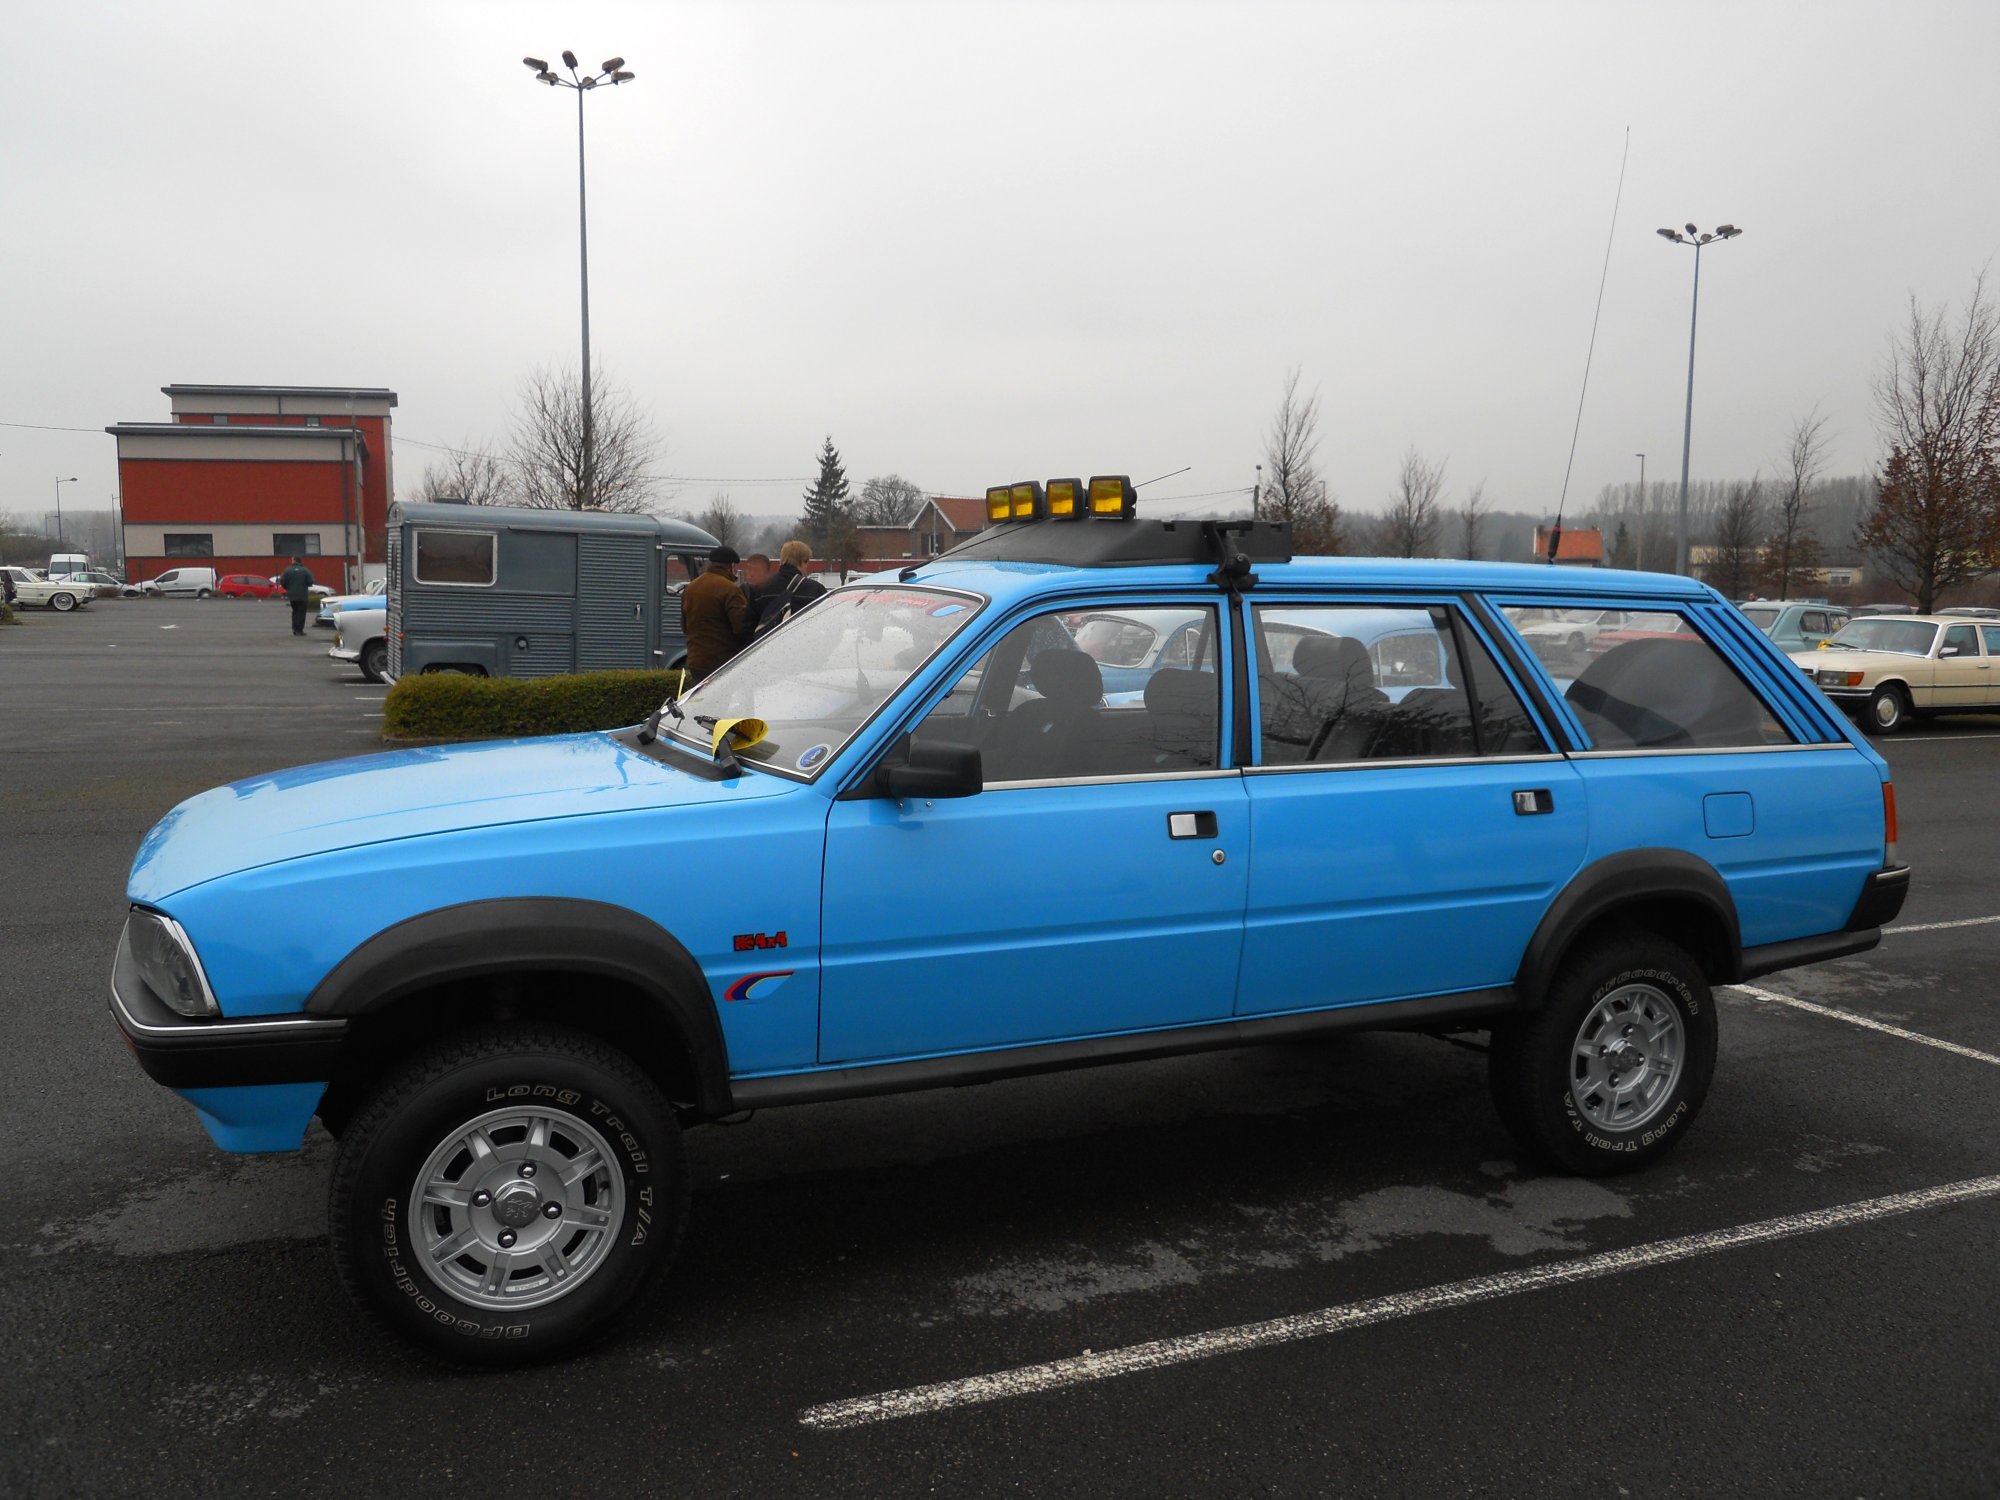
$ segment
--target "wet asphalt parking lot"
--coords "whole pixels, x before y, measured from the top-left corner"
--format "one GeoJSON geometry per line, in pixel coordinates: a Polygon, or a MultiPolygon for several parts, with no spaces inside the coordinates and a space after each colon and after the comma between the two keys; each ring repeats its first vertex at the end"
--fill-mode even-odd
{"type": "Polygon", "coordinates": [[[1368,1036],[776,1112],[690,1134],[694,1216],[670,1285],[611,1345],[556,1367],[482,1377],[441,1373],[390,1345],[351,1309],[335,1282],[322,1221],[331,1142],[316,1128],[301,1156],[234,1158],[212,1149],[191,1110],[145,1078],[119,1044],[104,1005],[127,865],[144,831],[179,799],[224,780],[376,748],[383,691],[325,657],[328,631],[294,640],[273,603],[111,601],[0,631],[0,1215],[0,1492],[9,1496],[273,1494],[1973,1496],[2000,1493],[2000,719],[1946,721],[1889,741],[1914,892],[1877,951],[1721,993],[1722,1055],[1705,1114],[1673,1157],[1644,1175],[1596,1183],[1547,1176],[1521,1159],[1489,1107],[1478,1053],[1424,1037],[1368,1036]]]}

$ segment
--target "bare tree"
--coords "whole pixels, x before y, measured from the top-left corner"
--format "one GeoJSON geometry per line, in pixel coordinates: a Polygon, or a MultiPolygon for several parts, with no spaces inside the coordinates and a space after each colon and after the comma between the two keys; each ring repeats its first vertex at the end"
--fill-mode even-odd
{"type": "Polygon", "coordinates": [[[1906,328],[1891,338],[1889,354],[1875,381],[1878,424],[1888,451],[1881,473],[1879,502],[1857,531],[1857,541],[1871,552],[1892,580],[1909,592],[1921,612],[1933,610],[1941,591],[2000,569],[2000,312],[1987,297],[1981,274],[1961,315],[1953,321],[1942,308],[1926,313],[1912,297],[1906,328]]]}
{"type": "Polygon", "coordinates": [[[453,499],[474,505],[502,505],[519,503],[514,473],[509,464],[490,450],[467,439],[463,446],[426,465],[415,498],[427,501],[453,499]]]}
{"type": "Polygon", "coordinates": [[[1286,375],[1282,400],[1265,442],[1265,466],[1268,474],[1258,505],[1262,518],[1289,523],[1295,552],[1310,555],[1338,555],[1344,548],[1341,511],[1317,470],[1319,400],[1317,392],[1302,400],[1298,394],[1299,371],[1296,367],[1286,375]]]}
{"type": "Polygon", "coordinates": [[[1443,461],[1433,466],[1412,445],[1403,458],[1396,487],[1377,530],[1378,551],[1383,555],[1409,557],[1434,555],[1442,522],[1440,503],[1445,467],[1443,461]]]}
{"type": "Polygon", "coordinates": [[[853,515],[857,524],[865,526],[902,526],[912,520],[927,498],[925,492],[916,484],[895,474],[868,479],[863,483],[853,504],[853,515]]]}
{"type": "Polygon", "coordinates": [[[585,474],[583,406],[580,385],[573,368],[542,366],[523,380],[516,426],[510,452],[522,505],[547,509],[596,509],[630,514],[653,510],[658,488],[651,469],[658,443],[650,423],[627,388],[611,385],[599,365],[592,371],[592,452],[588,480],[585,474]]]}
{"type": "Polygon", "coordinates": [[[1483,499],[1483,480],[1469,490],[1464,504],[1459,513],[1463,557],[1468,560],[1479,560],[1482,555],[1486,522],[1486,507],[1483,499]]]}
{"type": "Polygon", "coordinates": [[[1808,582],[1819,563],[1819,550],[1811,522],[1812,495],[1824,466],[1825,427],[1827,419],[1815,408],[1792,425],[1774,506],[1774,529],[1765,549],[1772,584],[1781,600],[1789,598],[1795,585],[1808,582]]]}
{"type": "Polygon", "coordinates": [[[727,492],[718,491],[714,495],[708,507],[693,519],[693,524],[710,534],[719,543],[741,551],[747,540],[747,523],[735,507],[727,492]]]}
{"type": "Polygon", "coordinates": [[[1763,496],[1760,481],[1731,484],[1715,514],[1711,559],[1704,571],[1705,580],[1731,598],[1743,598],[1762,570],[1763,496]]]}

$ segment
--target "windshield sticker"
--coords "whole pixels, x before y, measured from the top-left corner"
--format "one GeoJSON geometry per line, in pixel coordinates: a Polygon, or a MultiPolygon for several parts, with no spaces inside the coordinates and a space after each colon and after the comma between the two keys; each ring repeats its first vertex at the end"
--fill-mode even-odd
{"type": "Polygon", "coordinates": [[[811,770],[825,760],[831,751],[831,746],[824,743],[817,743],[806,748],[798,757],[795,764],[798,770],[803,772],[811,770]]]}

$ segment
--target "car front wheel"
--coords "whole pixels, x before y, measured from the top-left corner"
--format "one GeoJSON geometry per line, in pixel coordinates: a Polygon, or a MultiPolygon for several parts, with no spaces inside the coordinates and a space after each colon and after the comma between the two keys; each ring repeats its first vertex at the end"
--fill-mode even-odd
{"type": "Polygon", "coordinates": [[[330,1193],[330,1228],[337,1266],[350,1293],[389,1329],[447,1363],[466,1366],[518,1365],[566,1352],[601,1334],[655,1284],[676,1251],[686,1218],[688,1178],[681,1135],[672,1107],[630,1059],[588,1034],[549,1026],[488,1027],[443,1039],[389,1076],[366,1098],[342,1133],[330,1193]]]}
{"type": "Polygon", "coordinates": [[[1867,703],[1862,721],[1864,729],[1872,734],[1883,735],[1895,733],[1906,727],[1912,715],[1910,702],[1906,693],[1899,685],[1891,683],[1878,688],[1867,703]]]}
{"type": "Polygon", "coordinates": [[[1509,1128],[1523,1144],[1568,1172],[1590,1176],[1629,1172],[1652,1164],[1678,1141],[1699,1111],[1712,1078],[1717,1048],[1717,1025],[1712,994],[1699,964],[1679,946],[1644,931],[1624,930],[1597,939],[1564,962],[1539,1013],[1494,1028],[1488,1072],[1496,1107],[1509,1128]]]}

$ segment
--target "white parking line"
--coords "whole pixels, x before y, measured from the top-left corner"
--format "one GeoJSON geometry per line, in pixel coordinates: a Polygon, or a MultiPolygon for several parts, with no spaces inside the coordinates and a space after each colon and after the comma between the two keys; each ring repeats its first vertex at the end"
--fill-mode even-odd
{"type": "Polygon", "coordinates": [[[850,1428],[1064,1388],[1205,1359],[1319,1337],[1442,1309],[1460,1307],[1517,1295],[1952,1204],[2000,1196],[2000,1176],[1991,1176],[1582,1257],[1573,1260],[1354,1302],[1299,1315],[1101,1351],[993,1373],[816,1405],[799,1413],[802,1426],[822,1430],[850,1428]]]}
{"type": "Polygon", "coordinates": [[[1883,929],[1885,936],[2000,923],[2000,916],[1986,916],[1982,917],[1893,927],[1883,929]]]}
{"type": "Polygon", "coordinates": [[[1841,1021],[1992,1065],[2000,1066],[2000,1057],[1981,1051],[1874,1020],[1870,1018],[1747,984],[1741,984],[1730,987],[1750,996],[1841,1021]]]}
{"type": "Polygon", "coordinates": [[[2000,734],[1992,733],[1975,733],[1971,734],[1956,734],[1922,738],[1904,738],[1899,741],[1899,745],[1909,745],[1947,743],[1956,743],[1961,741],[1994,738],[2000,738],[2000,734]]]}

